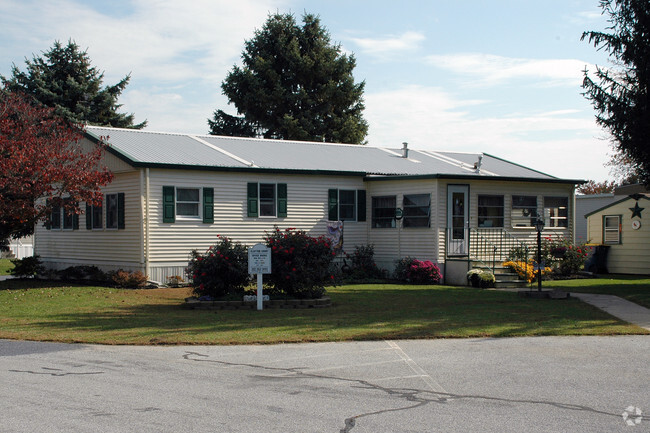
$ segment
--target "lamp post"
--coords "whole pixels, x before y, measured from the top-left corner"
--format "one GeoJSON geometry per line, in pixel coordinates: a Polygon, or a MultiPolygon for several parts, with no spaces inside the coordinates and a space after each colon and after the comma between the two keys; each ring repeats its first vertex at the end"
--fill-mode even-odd
{"type": "Polygon", "coordinates": [[[538,284],[538,291],[542,291],[542,267],[541,238],[541,233],[544,228],[544,222],[543,218],[537,215],[535,222],[535,228],[537,231],[537,264],[538,272],[537,276],[538,284]]]}

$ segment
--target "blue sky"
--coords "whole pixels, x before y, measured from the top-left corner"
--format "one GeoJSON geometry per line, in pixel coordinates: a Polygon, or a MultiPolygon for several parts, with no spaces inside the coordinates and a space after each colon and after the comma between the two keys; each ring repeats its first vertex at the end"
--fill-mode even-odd
{"type": "Polygon", "coordinates": [[[581,95],[582,69],[609,65],[607,56],[579,39],[584,30],[603,30],[607,25],[596,0],[544,0],[386,1],[344,0],[283,1],[261,0],[215,1],[141,0],[95,1],[55,0],[0,0],[0,74],[9,76],[12,63],[25,70],[24,60],[48,50],[56,39],[65,42],[71,38],[87,51],[94,65],[105,74],[104,84],[113,84],[130,72],[132,80],[120,99],[124,111],[136,113],[136,122],[148,119],[148,130],[173,132],[208,133],[207,119],[217,107],[235,114],[219,87],[232,65],[239,63],[244,41],[263,25],[269,13],[317,14],[335,42],[356,57],[355,79],[365,81],[365,117],[369,123],[369,145],[398,148],[406,140],[411,148],[489,153],[564,178],[605,180],[610,172],[604,165],[610,151],[606,133],[595,124],[593,107],[581,95]]]}

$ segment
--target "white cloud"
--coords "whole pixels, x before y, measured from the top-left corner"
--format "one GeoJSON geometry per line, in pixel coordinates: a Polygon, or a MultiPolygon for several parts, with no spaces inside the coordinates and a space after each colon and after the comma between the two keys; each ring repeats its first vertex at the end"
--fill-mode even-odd
{"type": "Polygon", "coordinates": [[[409,31],[397,36],[391,36],[383,38],[348,38],[354,43],[359,46],[362,52],[369,55],[382,58],[386,58],[394,55],[417,50],[422,42],[426,39],[422,33],[409,31]]]}
{"type": "Polygon", "coordinates": [[[499,117],[472,117],[467,111],[471,106],[485,102],[476,100],[459,100],[442,89],[422,86],[412,86],[396,90],[366,95],[366,118],[370,125],[368,141],[370,145],[398,148],[404,140],[414,149],[484,152],[563,178],[607,179],[607,170],[603,167],[608,149],[607,142],[599,139],[602,133],[590,116],[575,110],[566,110],[499,117]]]}
{"type": "MultiPolygon", "coordinates": [[[[37,55],[50,48],[55,39],[65,42],[72,37],[82,48],[87,49],[94,66],[105,71],[107,80],[114,81],[131,72],[136,76],[161,82],[173,82],[183,80],[195,80],[216,81],[216,86],[239,56],[245,39],[252,37],[254,29],[262,26],[269,12],[278,8],[277,2],[269,0],[249,0],[233,2],[203,0],[199,1],[181,2],[174,0],[134,0],[126,5],[130,8],[125,13],[106,15],[81,2],[70,0],[57,0],[46,2],[31,0],[11,0],[3,2],[0,10],[3,14],[3,28],[0,33],[5,40],[27,38],[37,55]]],[[[31,57],[29,53],[22,53],[21,57],[31,57]]]]}
{"type": "Polygon", "coordinates": [[[532,59],[514,58],[478,53],[463,53],[465,54],[441,55],[426,56],[426,60],[430,65],[447,70],[464,77],[471,77],[472,81],[466,83],[476,86],[494,86],[514,79],[523,78],[534,79],[555,85],[579,86],[583,76],[582,72],[585,68],[586,63],[578,60],[570,59],[532,59]]]}

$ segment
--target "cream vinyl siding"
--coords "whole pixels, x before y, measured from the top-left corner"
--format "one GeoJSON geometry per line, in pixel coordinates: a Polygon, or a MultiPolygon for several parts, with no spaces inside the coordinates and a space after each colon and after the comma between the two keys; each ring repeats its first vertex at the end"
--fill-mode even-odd
{"type": "Polygon", "coordinates": [[[588,222],[588,236],[591,243],[604,244],[603,233],[603,219],[604,215],[621,216],[621,223],[620,244],[608,245],[607,269],[610,273],[639,274],[650,275],[650,251],[647,247],[650,243],[650,218],[645,220],[650,213],[646,214],[650,208],[650,200],[641,199],[637,202],[641,208],[646,208],[641,212],[642,217],[631,218],[632,212],[629,208],[634,208],[636,200],[626,200],[622,202],[591,215],[587,218],[588,222]],[[641,227],[637,230],[632,229],[632,223],[635,219],[641,222],[641,227]]]}
{"type": "Polygon", "coordinates": [[[425,180],[367,181],[367,210],[368,232],[368,243],[374,245],[375,257],[378,266],[392,271],[397,260],[404,257],[408,256],[423,260],[430,260],[439,263],[438,256],[435,224],[441,201],[437,194],[436,179],[427,179],[425,180]],[[371,228],[372,220],[372,196],[396,196],[396,204],[397,208],[403,208],[403,196],[414,194],[431,194],[430,207],[431,227],[396,228],[371,228]]]}
{"type": "Polygon", "coordinates": [[[478,195],[504,195],[504,230],[508,231],[512,236],[531,245],[536,244],[536,232],[534,228],[513,228],[511,218],[512,196],[519,195],[536,196],[538,212],[543,212],[543,196],[568,197],[568,228],[547,227],[543,232],[544,236],[573,238],[574,212],[573,185],[567,184],[549,184],[538,182],[521,182],[491,181],[485,178],[480,181],[458,181],[440,180],[438,186],[438,196],[442,198],[441,205],[437,207],[436,220],[438,239],[440,247],[438,261],[444,262],[445,257],[447,215],[447,206],[446,201],[448,185],[469,185],[468,199],[470,228],[478,228],[478,195]]]}
{"type": "MultiPolygon", "coordinates": [[[[258,174],[150,169],[149,180],[150,187],[149,218],[149,260],[153,275],[157,272],[154,268],[177,267],[186,265],[190,251],[194,249],[205,250],[217,241],[217,235],[227,236],[249,246],[263,241],[266,232],[271,232],[276,224],[281,230],[291,227],[303,230],[312,236],[327,235],[328,188],[353,189],[365,189],[362,177],[311,176],[278,174],[258,174]],[[162,186],[190,188],[214,187],[214,223],[203,223],[201,219],[196,220],[176,218],[175,223],[162,223],[162,186]],[[249,182],[278,184],[287,183],[287,217],[247,217],[247,186],[249,182]]],[[[356,222],[346,221],[344,225],[344,249],[349,252],[353,251],[355,245],[366,245],[366,222],[356,222]]]]}
{"type": "MultiPolygon", "coordinates": [[[[83,214],[79,215],[79,230],[46,230],[42,222],[37,225],[36,232],[35,253],[41,256],[43,261],[59,268],[77,264],[94,265],[104,265],[112,269],[122,268],[130,270],[143,270],[142,263],[141,234],[140,175],[139,171],[116,173],[112,183],[102,189],[103,194],[125,193],[125,229],[99,229],[87,230],[85,220],[85,203],[80,203],[83,214]]],[[[103,227],[106,225],[105,215],[106,209],[104,204],[103,211],[103,227]]]]}
{"type": "MultiPolygon", "coordinates": [[[[111,153],[109,151],[105,150],[100,164],[107,167],[110,171],[114,173],[129,172],[135,170],[132,166],[111,153]]],[[[86,152],[90,152],[96,150],[97,145],[86,138],[79,141],[79,143],[82,149],[86,152]]]]}

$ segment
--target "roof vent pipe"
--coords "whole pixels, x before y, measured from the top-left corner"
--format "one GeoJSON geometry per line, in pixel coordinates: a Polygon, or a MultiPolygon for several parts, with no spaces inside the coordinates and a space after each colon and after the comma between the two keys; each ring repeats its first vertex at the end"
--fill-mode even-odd
{"type": "Polygon", "coordinates": [[[408,144],[407,142],[403,142],[402,154],[402,158],[408,158],[408,144]]]}
{"type": "Polygon", "coordinates": [[[475,168],[477,173],[480,173],[481,169],[482,162],[483,156],[481,153],[479,156],[478,154],[478,161],[474,164],[474,168],[475,168]]]}

